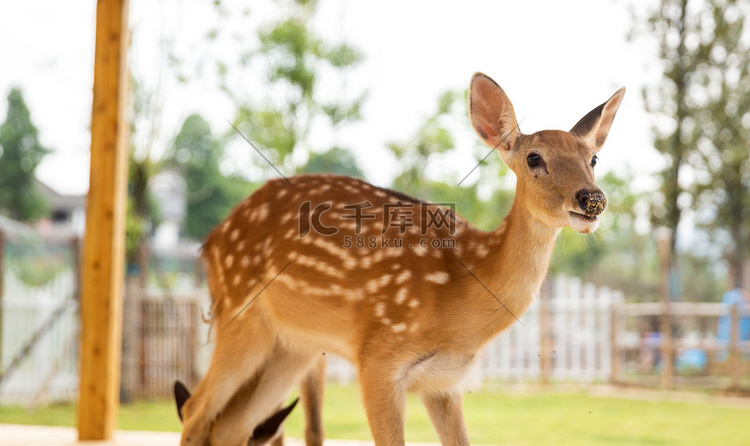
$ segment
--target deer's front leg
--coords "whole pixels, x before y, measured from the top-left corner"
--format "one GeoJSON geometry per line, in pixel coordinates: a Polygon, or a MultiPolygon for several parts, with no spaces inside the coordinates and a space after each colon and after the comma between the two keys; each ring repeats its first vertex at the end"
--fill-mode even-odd
{"type": "Polygon", "coordinates": [[[466,429],[462,412],[462,397],[461,392],[454,390],[444,392],[426,393],[422,395],[422,399],[426,407],[435,428],[439,436],[442,445],[447,446],[467,446],[470,444],[468,434],[466,429]]]}
{"type": "Polygon", "coordinates": [[[380,446],[400,446],[405,444],[404,437],[404,423],[405,389],[402,383],[395,379],[395,373],[372,360],[360,368],[359,372],[364,404],[375,445],[380,446]]]}

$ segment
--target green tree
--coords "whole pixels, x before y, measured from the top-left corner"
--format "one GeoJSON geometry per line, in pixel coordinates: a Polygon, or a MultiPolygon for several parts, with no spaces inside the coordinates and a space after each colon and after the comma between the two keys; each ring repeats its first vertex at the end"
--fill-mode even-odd
{"type": "MultiPolygon", "coordinates": [[[[698,149],[702,132],[700,116],[706,104],[704,100],[706,93],[702,80],[711,70],[711,55],[715,42],[712,30],[707,27],[714,3],[698,4],[689,0],[662,0],[652,13],[648,21],[650,31],[659,44],[659,54],[663,67],[663,77],[658,84],[643,91],[648,111],[656,116],[655,122],[661,123],[653,128],[654,146],[664,157],[667,166],[660,172],[660,187],[658,193],[653,195],[652,222],[657,226],[668,228],[669,233],[671,284],[682,282],[673,276],[684,269],[679,266],[677,247],[678,228],[684,214],[694,203],[693,187],[694,169],[700,156],[698,149]]],[[[673,287],[671,293],[677,293],[677,289],[673,287]]]]}
{"type": "Polygon", "coordinates": [[[214,136],[208,123],[199,115],[191,115],[184,122],[180,131],[177,135],[166,162],[180,170],[186,182],[187,196],[187,206],[184,227],[185,232],[188,237],[199,240],[204,237],[227,216],[232,207],[248,195],[252,189],[251,185],[241,178],[222,174],[219,167],[224,155],[224,141],[214,136]]]}
{"type": "Polygon", "coordinates": [[[364,178],[364,174],[358,165],[352,153],[348,150],[339,147],[335,147],[323,153],[312,152],[308,161],[303,167],[299,169],[299,173],[330,173],[355,177],[364,178]]]}
{"type": "Polygon", "coordinates": [[[478,182],[461,181],[468,172],[440,172],[440,179],[432,179],[425,174],[430,164],[438,158],[458,149],[455,142],[457,133],[461,133],[475,140],[466,115],[467,105],[467,93],[459,91],[447,91],[438,98],[436,109],[417,130],[414,135],[406,141],[389,143],[388,147],[401,165],[401,169],[391,185],[394,189],[408,193],[420,199],[438,203],[455,204],[456,211],[477,227],[486,230],[495,229],[510,208],[513,198],[513,191],[500,186],[496,179],[505,175],[507,171],[499,156],[492,153],[488,154],[488,149],[477,141],[475,144],[478,182]],[[480,199],[479,184],[491,186],[487,198],[480,199]]]}
{"type": "MultiPolygon", "coordinates": [[[[747,226],[748,186],[748,129],[750,118],[747,114],[750,89],[747,35],[744,25],[748,10],[747,4],[729,0],[711,0],[699,3],[687,0],[662,0],[658,9],[653,11],[649,24],[660,45],[660,54],[664,67],[664,78],[660,84],[643,92],[650,110],[666,124],[655,130],[655,146],[666,158],[668,165],[661,173],[662,184],[653,207],[653,222],[672,230],[671,246],[673,263],[677,260],[676,230],[685,211],[692,207],[699,224],[713,235],[714,246],[728,246],[728,256],[736,287],[743,282],[742,269],[750,233],[747,226]]],[[[679,268],[684,278],[697,277],[691,266],[715,263],[722,255],[715,249],[705,254],[713,258],[708,263],[688,258],[679,268]]],[[[679,269],[673,264],[672,272],[679,269]]]]}
{"type": "Polygon", "coordinates": [[[658,269],[655,248],[649,234],[639,233],[636,229],[636,222],[639,217],[637,204],[644,200],[644,194],[633,192],[630,186],[633,180],[633,174],[626,171],[621,173],[609,172],[598,178],[597,182],[607,195],[609,201],[600,227],[595,233],[588,235],[578,234],[569,227],[563,228],[555,249],[550,269],[551,273],[564,273],[581,277],[588,281],[618,289],[640,300],[653,300],[656,295],[657,273],[658,269]]]}
{"type": "Polygon", "coordinates": [[[307,144],[309,133],[313,124],[335,128],[346,122],[359,119],[364,94],[352,100],[327,101],[319,96],[318,85],[321,77],[335,78],[358,63],[362,57],[357,50],[346,44],[331,45],[320,38],[310,27],[318,2],[306,0],[283,1],[289,13],[288,17],[261,29],[257,34],[261,47],[252,57],[257,58],[256,63],[266,67],[266,96],[240,102],[236,123],[255,144],[275,152],[275,161],[283,162],[299,147],[310,150],[307,144]]]}
{"type": "Polygon", "coordinates": [[[11,218],[23,221],[34,221],[46,214],[48,206],[44,198],[37,189],[34,179],[35,170],[43,158],[50,150],[42,146],[38,138],[38,131],[31,121],[30,113],[20,90],[13,88],[8,95],[8,107],[6,120],[0,127],[0,210],[6,213],[11,218]]]}
{"type": "Polygon", "coordinates": [[[699,215],[705,216],[701,222],[712,233],[718,245],[722,239],[730,240],[727,255],[734,287],[741,287],[749,282],[743,275],[743,266],[750,248],[750,128],[750,48],[746,39],[745,20],[749,12],[747,5],[727,0],[714,0],[709,3],[703,23],[711,32],[712,40],[703,44],[710,62],[699,82],[706,93],[702,111],[697,117],[701,134],[698,144],[701,161],[702,180],[694,188],[699,215]]]}

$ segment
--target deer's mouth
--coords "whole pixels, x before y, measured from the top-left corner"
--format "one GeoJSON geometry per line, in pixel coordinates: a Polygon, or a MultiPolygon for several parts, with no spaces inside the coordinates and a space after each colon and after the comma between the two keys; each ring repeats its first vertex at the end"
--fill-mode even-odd
{"type": "Polygon", "coordinates": [[[568,213],[574,218],[580,218],[588,222],[593,222],[597,220],[598,219],[598,215],[581,214],[582,213],[572,212],[572,211],[568,213]]]}
{"type": "Polygon", "coordinates": [[[569,226],[577,232],[586,234],[594,232],[598,228],[599,222],[598,215],[586,214],[570,211],[569,214],[569,226]]]}

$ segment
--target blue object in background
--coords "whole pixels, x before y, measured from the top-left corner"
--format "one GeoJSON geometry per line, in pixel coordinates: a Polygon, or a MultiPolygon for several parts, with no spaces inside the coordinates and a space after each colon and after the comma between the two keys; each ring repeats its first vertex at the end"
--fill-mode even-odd
{"type": "MultiPolygon", "coordinates": [[[[741,289],[734,289],[725,293],[722,297],[722,303],[733,305],[737,305],[740,311],[746,310],[748,306],[748,302],[744,297],[741,289]]],[[[718,340],[728,342],[730,337],[731,324],[730,313],[719,317],[717,332],[717,336],[718,340]]],[[[745,316],[740,318],[739,325],[739,340],[742,341],[750,340],[750,316],[745,316]]]]}
{"type": "Polygon", "coordinates": [[[688,349],[680,352],[676,359],[676,369],[681,372],[700,371],[704,370],[707,365],[707,356],[706,352],[700,349],[688,349]]]}

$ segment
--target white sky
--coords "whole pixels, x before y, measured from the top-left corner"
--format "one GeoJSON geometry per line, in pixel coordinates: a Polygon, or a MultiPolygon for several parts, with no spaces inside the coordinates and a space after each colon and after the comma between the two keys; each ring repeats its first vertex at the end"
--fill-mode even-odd
{"type": "MultiPolygon", "coordinates": [[[[544,1],[514,2],[480,1],[410,1],[346,2],[342,0],[321,0],[316,21],[317,30],[330,40],[348,42],[365,54],[365,62],[348,74],[345,91],[353,94],[365,88],[369,93],[363,121],[334,136],[335,142],[352,149],[371,180],[386,186],[394,175],[395,163],[386,148],[388,142],[406,140],[435,108],[438,95],[449,89],[465,89],[473,72],[484,71],[502,85],[514,104],[523,131],[527,133],[547,128],[569,129],[584,114],[607,99],[620,85],[629,88],[597,167],[602,171],[632,168],[642,189],[654,185],[649,176],[663,164],[651,145],[650,119],[642,108],[641,87],[658,80],[659,68],[655,49],[645,38],[630,42],[625,39],[633,24],[625,2],[587,0],[574,2],[544,1]]],[[[38,168],[37,177],[64,193],[85,193],[88,187],[89,133],[94,42],[95,1],[64,2],[40,0],[32,2],[1,2],[0,11],[0,120],[5,118],[7,91],[14,86],[21,87],[44,145],[55,150],[38,168]]],[[[157,1],[131,0],[131,23],[141,35],[135,37],[133,60],[142,76],[157,78],[158,35],[173,33],[179,42],[198,42],[214,24],[207,2],[166,0],[157,1]]],[[[186,89],[167,75],[164,87],[161,146],[165,146],[187,116],[198,111],[211,123],[215,132],[227,130],[224,116],[233,117],[230,101],[211,89],[210,81],[186,89]]],[[[252,17],[232,17],[232,24],[251,30],[268,15],[268,4],[275,12],[278,2],[248,2],[252,17]]],[[[468,145],[457,169],[471,169],[474,163],[473,148],[468,145]]],[[[236,164],[263,162],[251,154],[236,164]]]]}

